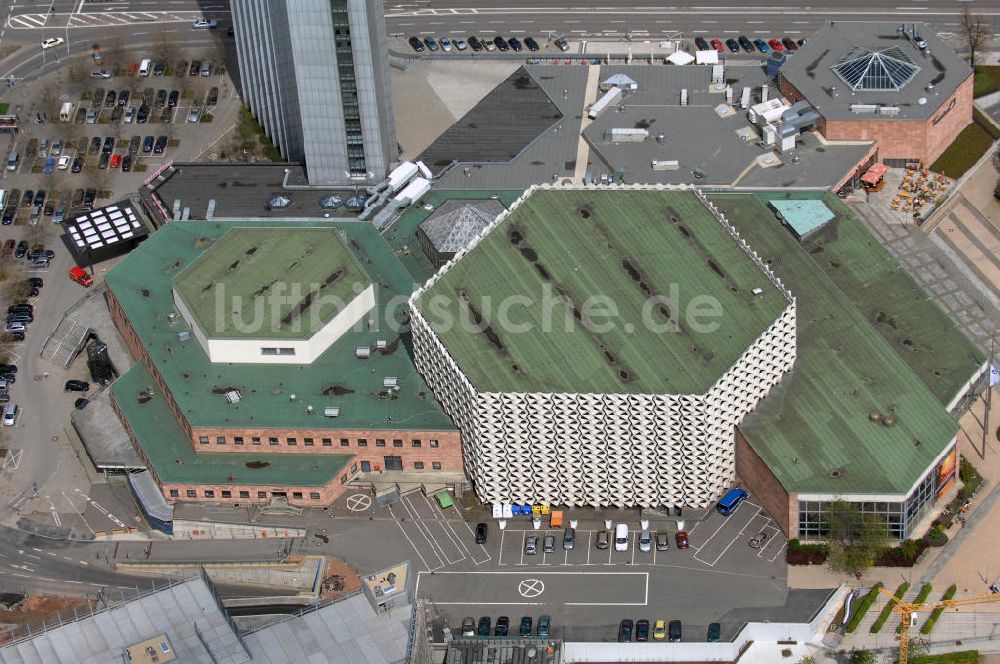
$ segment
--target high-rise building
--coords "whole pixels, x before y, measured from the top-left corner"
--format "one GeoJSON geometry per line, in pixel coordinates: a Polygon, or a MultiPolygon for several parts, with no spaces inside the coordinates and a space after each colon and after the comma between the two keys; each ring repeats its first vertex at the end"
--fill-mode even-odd
{"type": "Polygon", "coordinates": [[[397,153],[384,20],[382,3],[368,0],[233,0],[231,4],[244,100],[283,155],[291,161],[305,161],[310,185],[364,184],[382,180],[397,153]]]}

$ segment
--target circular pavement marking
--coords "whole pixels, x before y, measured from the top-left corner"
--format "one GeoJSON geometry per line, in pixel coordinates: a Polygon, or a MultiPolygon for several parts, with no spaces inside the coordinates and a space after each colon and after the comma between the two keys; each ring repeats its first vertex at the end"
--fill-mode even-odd
{"type": "Polygon", "coordinates": [[[536,598],[544,592],[545,584],[539,579],[530,578],[520,581],[518,587],[518,591],[521,596],[527,598],[536,598]]]}
{"type": "Polygon", "coordinates": [[[364,511],[371,507],[372,502],[370,496],[358,493],[360,494],[353,494],[346,499],[346,505],[349,510],[357,512],[364,511]]]}

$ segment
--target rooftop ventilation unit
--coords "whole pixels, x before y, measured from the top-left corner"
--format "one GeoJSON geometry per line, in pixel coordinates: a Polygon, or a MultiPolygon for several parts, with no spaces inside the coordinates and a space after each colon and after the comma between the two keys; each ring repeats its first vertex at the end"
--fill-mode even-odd
{"type": "Polygon", "coordinates": [[[233,404],[238,403],[241,399],[241,393],[237,390],[232,390],[225,393],[225,397],[228,403],[233,404]]]}
{"type": "Polygon", "coordinates": [[[398,386],[398,381],[397,377],[392,376],[388,376],[383,379],[383,388],[394,388],[398,386]]]}
{"type": "Polygon", "coordinates": [[[356,347],[355,354],[356,358],[361,359],[366,359],[370,357],[371,349],[367,346],[356,347]]]}
{"type": "Polygon", "coordinates": [[[339,416],[340,411],[340,407],[324,407],[324,416],[330,418],[334,418],[339,416]]]}
{"type": "Polygon", "coordinates": [[[687,106],[688,102],[688,93],[687,89],[682,89],[680,96],[680,106],[687,106]]]}
{"type": "Polygon", "coordinates": [[[183,342],[188,341],[190,337],[190,331],[180,331],[177,335],[178,341],[183,342]]]}
{"type": "Polygon", "coordinates": [[[853,104],[849,107],[851,111],[858,114],[866,114],[873,113],[871,114],[878,113],[879,105],[875,104],[853,104]]]}
{"type": "Polygon", "coordinates": [[[880,106],[878,112],[882,115],[893,116],[898,115],[901,109],[897,106],[880,106]]]}
{"type": "Polygon", "coordinates": [[[376,341],[376,349],[379,350],[385,350],[387,347],[387,341],[383,339],[380,339],[376,341]]]}

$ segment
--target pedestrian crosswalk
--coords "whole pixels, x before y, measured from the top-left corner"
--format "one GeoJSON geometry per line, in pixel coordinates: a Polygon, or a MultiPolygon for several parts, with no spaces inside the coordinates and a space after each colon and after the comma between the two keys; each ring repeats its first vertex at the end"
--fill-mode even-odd
{"type": "Polygon", "coordinates": [[[30,13],[11,15],[7,21],[7,27],[14,29],[55,29],[104,27],[120,25],[191,22],[204,17],[201,11],[110,11],[108,12],[80,13],[30,13]]]}

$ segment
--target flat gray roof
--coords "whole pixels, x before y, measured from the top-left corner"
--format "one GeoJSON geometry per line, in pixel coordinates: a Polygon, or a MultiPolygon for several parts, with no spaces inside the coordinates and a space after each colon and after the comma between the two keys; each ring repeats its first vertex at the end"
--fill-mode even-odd
{"type": "Polygon", "coordinates": [[[851,110],[853,104],[879,104],[899,107],[898,119],[925,120],[938,112],[941,105],[972,73],[968,64],[956,54],[954,50],[937,37],[935,30],[922,23],[906,23],[915,27],[918,37],[928,43],[923,52],[898,30],[902,23],[891,22],[829,21],[796,52],[788,57],[780,75],[797,89],[826,119],[889,119],[884,115],[858,114],[851,110]],[[841,62],[858,56],[867,51],[888,52],[894,58],[901,58],[919,68],[915,75],[898,89],[881,91],[855,90],[831,68],[841,62]],[[927,99],[924,104],[918,103],[921,98],[927,99]]]}

